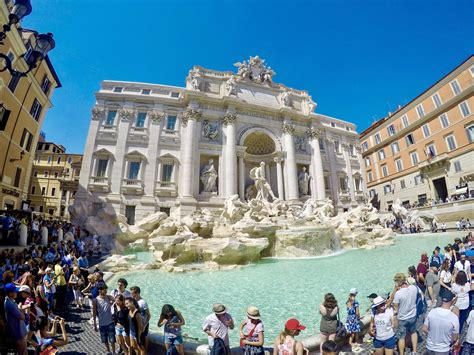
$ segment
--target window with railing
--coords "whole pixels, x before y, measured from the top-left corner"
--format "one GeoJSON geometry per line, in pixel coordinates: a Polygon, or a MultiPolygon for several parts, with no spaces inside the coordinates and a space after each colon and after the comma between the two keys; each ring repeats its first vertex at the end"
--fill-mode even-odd
{"type": "Polygon", "coordinates": [[[108,111],[105,123],[106,126],[113,126],[116,118],[117,112],[116,110],[110,110],[112,111],[108,111]]]}

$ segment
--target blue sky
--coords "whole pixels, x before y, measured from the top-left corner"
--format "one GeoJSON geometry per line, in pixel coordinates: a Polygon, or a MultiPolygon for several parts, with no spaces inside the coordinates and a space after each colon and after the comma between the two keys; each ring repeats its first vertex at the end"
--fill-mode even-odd
{"type": "Polygon", "coordinates": [[[94,103],[94,93],[103,79],[147,82],[183,86],[188,70],[197,65],[218,70],[235,70],[232,64],[258,54],[278,73],[273,80],[294,88],[308,90],[318,104],[316,112],[357,123],[359,133],[399,104],[405,104],[459,64],[473,52],[474,24],[474,0],[426,1],[406,0],[266,1],[102,0],[32,0],[33,11],[23,22],[24,27],[55,34],[56,47],[49,55],[64,86],[53,94],[54,107],[48,111],[43,128],[49,140],[62,144],[72,153],[82,153],[89,125],[90,110],[94,103]]]}

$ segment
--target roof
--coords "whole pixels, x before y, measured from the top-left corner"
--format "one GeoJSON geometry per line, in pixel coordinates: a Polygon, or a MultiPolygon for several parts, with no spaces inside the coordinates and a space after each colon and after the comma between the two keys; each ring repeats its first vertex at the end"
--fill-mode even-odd
{"type": "Polygon", "coordinates": [[[395,111],[388,116],[385,117],[374,123],[362,132],[360,133],[360,137],[361,137],[366,134],[373,130],[382,124],[390,118],[408,106],[419,98],[442,81],[467,62],[472,58],[474,57],[473,53],[470,56],[457,66],[448,73],[441,78],[425,90],[409,102],[406,104],[400,107],[395,111]]]}

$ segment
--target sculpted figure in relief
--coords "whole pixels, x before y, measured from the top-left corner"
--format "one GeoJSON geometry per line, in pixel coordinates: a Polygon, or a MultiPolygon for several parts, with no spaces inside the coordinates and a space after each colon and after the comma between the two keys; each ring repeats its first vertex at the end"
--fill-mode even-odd
{"type": "Polygon", "coordinates": [[[193,74],[191,78],[190,84],[193,90],[199,90],[200,88],[200,81],[198,75],[194,74],[193,74]]]}
{"type": "Polygon", "coordinates": [[[204,120],[203,123],[203,135],[204,137],[209,139],[210,140],[215,140],[217,137],[219,133],[219,127],[215,125],[212,125],[208,120],[204,120]]]}
{"type": "Polygon", "coordinates": [[[291,95],[289,91],[287,90],[286,90],[280,94],[280,101],[284,107],[290,107],[292,106],[291,101],[291,95]]]}
{"type": "Polygon", "coordinates": [[[307,196],[309,192],[309,181],[311,177],[307,172],[305,167],[304,166],[298,176],[298,183],[300,196],[307,196]]]}
{"type": "Polygon", "coordinates": [[[234,76],[231,76],[226,82],[225,87],[225,91],[227,96],[235,95],[237,94],[236,87],[236,82],[234,76]]]}
{"type": "Polygon", "coordinates": [[[216,184],[218,176],[218,173],[214,166],[213,161],[213,159],[209,159],[208,165],[204,166],[201,173],[201,183],[202,181],[204,187],[202,191],[209,192],[216,192],[217,190],[217,184],[216,184]]]}
{"type": "Polygon", "coordinates": [[[259,167],[256,167],[251,170],[249,175],[251,179],[255,180],[255,185],[257,192],[256,199],[268,201],[268,194],[272,197],[273,200],[277,200],[265,176],[265,163],[261,162],[259,167]]]}

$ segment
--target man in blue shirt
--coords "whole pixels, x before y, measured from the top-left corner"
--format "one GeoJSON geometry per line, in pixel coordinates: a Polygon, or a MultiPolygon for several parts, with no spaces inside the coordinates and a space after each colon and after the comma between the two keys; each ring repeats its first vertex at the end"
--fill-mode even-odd
{"type": "Polygon", "coordinates": [[[26,339],[27,331],[25,321],[25,315],[21,308],[21,303],[19,306],[15,301],[19,288],[12,283],[8,283],[4,289],[6,296],[4,305],[7,327],[7,333],[14,343],[16,351],[20,355],[27,355],[27,343],[26,339]]]}

